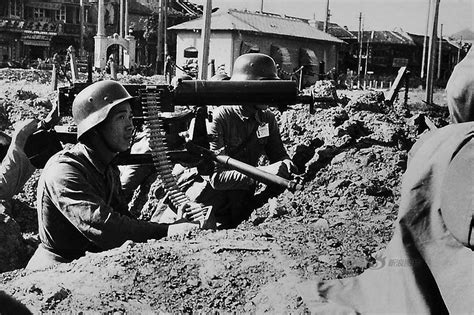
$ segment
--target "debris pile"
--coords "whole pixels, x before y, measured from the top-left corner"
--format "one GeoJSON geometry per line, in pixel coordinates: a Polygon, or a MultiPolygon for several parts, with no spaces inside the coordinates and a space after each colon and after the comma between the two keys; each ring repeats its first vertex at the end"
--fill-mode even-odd
{"type": "MultiPolygon", "coordinates": [[[[29,272],[21,269],[0,273],[0,285],[3,290],[26,305],[34,312],[121,312],[134,313],[157,312],[254,312],[261,313],[306,312],[310,310],[312,294],[304,288],[320,279],[342,278],[359,274],[376,263],[376,253],[384,247],[391,237],[397,213],[401,176],[405,170],[407,152],[422,131],[417,120],[406,118],[405,114],[387,106],[379,92],[364,92],[352,97],[339,95],[337,101],[329,106],[316,105],[316,113],[311,115],[305,106],[300,105],[277,115],[284,144],[298,167],[304,182],[304,189],[295,193],[285,192],[270,203],[255,211],[251,218],[234,230],[214,231],[197,231],[190,235],[139,244],[128,242],[119,248],[97,254],[90,254],[72,263],[37,272],[29,272]]],[[[26,210],[34,205],[35,176],[16,200],[22,203],[24,209],[11,214],[32,246],[35,216],[29,222],[25,215],[36,215],[34,209],[26,210]]],[[[159,183],[151,179],[134,193],[139,208],[149,209],[154,195],[160,195],[159,183]]],[[[314,87],[314,93],[334,95],[335,88],[326,82],[321,82],[321,91],[314,87]]],[[[3,100],[11,104],[24,102],[16,97],[18,88],[13,88],[11,94],[3,100]]],[[[27,88],[41,99],[44,95],[31,88],[27,88]]],[[[32,101],[28,104],[33,112],[37,110],[32,101]]],[[[128,79],[136,83],[142,79],[137,77],[128,79]]],[[[18,229],[12,228],[11,233],[18,236],[18,229]]],[[[42,102],[38,107],[45,108],[49,106],[42,102]]]]}

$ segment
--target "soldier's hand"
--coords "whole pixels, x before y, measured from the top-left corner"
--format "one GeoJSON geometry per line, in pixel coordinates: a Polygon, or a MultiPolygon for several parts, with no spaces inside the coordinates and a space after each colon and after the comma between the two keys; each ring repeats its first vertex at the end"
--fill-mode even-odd
{"type": "Polygon", "coordinates": [[[181,218],[194,222],[196,222],[203,218],[202,207],[202,205],[198,203],[193,202],[189,202],[184,204],[178,209],[178,217],[181,218]]]}
{"type": "Polygon", "coordinates": [[[15,129],[12,138],[12,142],[13,142],[18,146],[23,149],[29,136],[31,136],[34,132],[38,130],[38,125],[39,121],[35,119],[26,119],[28,120],[21,121],[15,124],[14,129],[15,129]]]}
{"type": "Polygon", "coordinates": [[[290,177],[291,173],[293,173],[296,168],[296,167],[291,160],[287,159],[266,166],[258,167],[261,169],[267,172],[284,178],[287,179],[290,177]]]}
{"type": "Polygon", "coordinates": [[[59,106],[58,102],[55,102],[52,109],[51,110],[48,114],[46,118],[42,120],[41,125],[41,127],[45,129],[49,129],[55,126],[60,120],[59,112],[58,108],[59,106]]]}
{"type": "Polygon", "coordinates": [[[187,234],[195,230],[199,229],[199,227],[200,227],[198,223],[189,222],[182,220],[184,221],[178,221],[174,223],[169,225],[168,229],[168,233],[167,236],[182,235],[187,234]]]}

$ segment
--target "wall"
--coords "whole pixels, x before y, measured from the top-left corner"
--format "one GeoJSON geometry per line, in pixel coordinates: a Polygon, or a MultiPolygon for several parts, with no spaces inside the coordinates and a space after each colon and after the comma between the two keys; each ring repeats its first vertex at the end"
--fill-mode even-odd
{"type": "MultiPolygon", "coordinates": [[[[307,48],[311,49],[315,52],[318,62],[325,61],[325,72],[329,71],[337,66],[337,43],[319,41],[297,38],[272,37],[267,34],[251,34],[239,32],[223,32],[212,32],[209,56],[209,60],[215,59],[216,69],[220,64],[225,64],[227,73],[231,74],[234,60],[241,55],[241,48],[242,42],[259,46],[260,52],[270,55],[272,45],[277,45],[288,49],[291,59],[291,65],[287,65],[282,69],[287,72],[292,72],[300,67],[300,48],[307,48]]],[[[201,48],[200,32],[180,31],[177,34],[177,52],[176,61],[178,66],[184,65],[186,60],[183,55],[184,49],[192,46],[200,50],[201,48]]],[[[314,67],[313,72],[319,74],[319,65],[314,67]]],[[[316,80],[318,76],[314,76],[310,83],[316,80]]],[[[177,69],[177,74],[183,73],[177,69]]]]}
{"type": "MultiPolygon", "coordinates": [[[[211,32],[209,55],[209,61],[213,59],[215,60],[216,69],[219,65],[224,64],[227,72],[230,73],[231,67],[233,60],[231,52],[232,41],[230,32],[211,32]]],[[[186,63],[186,59],[183,53],[186,48],[191,47],[195,47],[199,52],[201,49],[201,38],[200,32],[195,32],[187,31],[177,33],[176,39],[177,39],[176,45],[177,53],[175,57],[176,64],[181,67],[186,63]]],[[[177,68],[176,74],[179,75],[184,73],[177,68]]],[[[209,75],[210,77],[210,71],[208,71],[209,75]]]]}

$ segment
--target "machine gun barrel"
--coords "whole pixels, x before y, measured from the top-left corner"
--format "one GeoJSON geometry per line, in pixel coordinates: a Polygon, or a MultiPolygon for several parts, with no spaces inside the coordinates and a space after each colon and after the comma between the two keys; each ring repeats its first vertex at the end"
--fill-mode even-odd
{"type": "Polygon", "coordinates": [[[311,104],[316,100],[310,95],[300,95],[295,81],[279,80],[260,80],[238,81],[214,81],[191,80],[187,81],[181,81],[174,90],[173,101],[174,105],[241,105],[264,104],[271,106],[283,106],[301,103],[306,104],[311,104]]]}
{"type": "Polygon", "coordinates": [[[212,151],[194,144],[192,142],[188,142],[186,145],[188,151],[200,154],[206,157],[210,158],[216,162],[229,168],[237,171],[250,177],[251,178],[268,185],[276,185],[284,187],[290,191],[294,192],[295,191],[300,190],[304,187],[295,181],[286,179],[268,172],[262,170],[258,168],[235,159],[230,157],[226,155],[217,155],[212,151]]]}
{"type": "Polygon", "coordinates": [[[303,189],[301,185],[294,181],[285,179],[281,177],[264,171],[258,168],[245,163],[225,155],[216,155],[214,158],[215,161],[248,176],[256,180],[265,184],[282,186],[292,192],[303,189]]]}

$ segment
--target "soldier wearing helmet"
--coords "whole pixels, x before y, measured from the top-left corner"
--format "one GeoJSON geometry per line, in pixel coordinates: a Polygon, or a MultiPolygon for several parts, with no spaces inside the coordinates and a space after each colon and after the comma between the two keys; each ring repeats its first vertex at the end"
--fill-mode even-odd
{"type": "MultiPolygon", "coordinates": [[[[261,155],[266,155],[271,164],[261,168],[273,174],[288,178],[294,167],[283,145],[275,117],[265,104],[244,106],[221,106],[214,110],[210,133],[211,141],[211,149],[218,153],[224,154],[256,167],[261,155]]],[[[254,208],[262,205],[270,197],[280,193],[272,187],[257,198],[254,196],[256,183],[253,179],[236,171],[218,168],[210,177],[209,182],[212,189],[210,194],[200,196],[196,201],[213,204],[217,222],[222,224],[221,228],[233,228],[248,217],[254,208]]],[[[275,63],[273,59],[267,55],[259,53],[249,53],[241,56],[236,59],[230,81],[263,80],[279,80],[275,63]]]]}
{"type": "Polygon", "coordinates": [[[72,109],[74,121],[77,125],[77,133],[78,143],[71,148],[60,151],[48,161],[39,180],[37,194],[37,206],[39,225],[39,234],[41,243],[26,268],[37,269],[59,263],[69,262],[84,255],[86,251],[97,252],[120,246],[127,240],[139,242],[188,231],[198,226],[188,222],[172,224],[161,224],[153,222],[140,221],[131,217],[122,193],[118,168],[113,162],[117,154],[128,149],[132,138],[133,129],[131,105],[132,97],[120,83],[108,80],[94,83],[80,92],[74,100],[72,109]]]}
{"type": "Polygon", "coordinates": [[[451,123],[460,123],[470,121],[474,121],[474,49],[471,48],[463,60],[458,64],[456,66],[448,81],[446,88],[447,101],[450,118],[451,123]]]}
{"type": "MultiPolygon", "coordinates": [[[[457,65],[449,80],[446,90],[451,124],[442,128],[432,130],[425,134],[414,144],[409,153],[408,167],[403,177],[398,217],[392,238],[383,252],[376,255],[377,264],[359,276],[338,280],[329,280],[314,286],[318,288],[321,299],[333,303],[331,307],[332,313],[360,313],[423,314],[437,313],[446,314],[465,314],[472,313],[474,289],[473,283],[474,275],[473,263],[474,253],[474,173],[472,169],[474,165],[474,51],[471,50],[462,62],[457,65]]],[[[313,313],[324,313],[326,306],[322,305],[320,309],[313,309],[313,313]]]]}
{"type": "MultiPolygon", "coordinates": [[[[473,261],[474,255],[474,196],[473,192],[474,182],[474,122],[458,123],[434,130],[428,138],[424,139],[413,156],[403,177],[398,215],[392,238],[383,252],[376,254],[376,264],[357,277],[324,281],[312,287],[318,288],[321,301],[332,301],[331,313],[392,314],[472,314],[473,281],[474,277],[473,261]]],[[[324,313],[324,306],[310,310],[315,313],[324,313]]]]}

